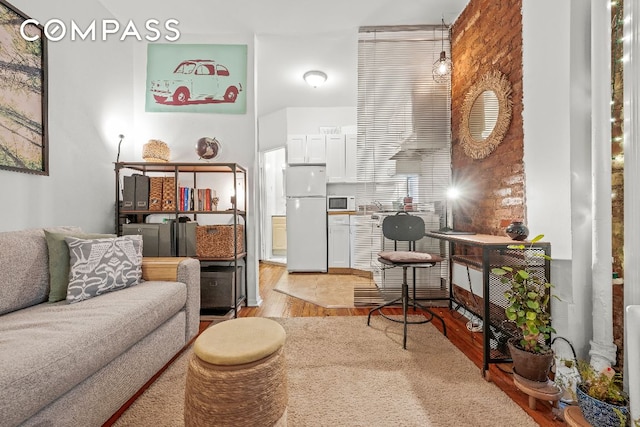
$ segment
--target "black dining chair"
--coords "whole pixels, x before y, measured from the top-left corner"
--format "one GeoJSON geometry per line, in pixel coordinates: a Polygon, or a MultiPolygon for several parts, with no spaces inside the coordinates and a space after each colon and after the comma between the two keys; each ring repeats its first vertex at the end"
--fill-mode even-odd
{"type": "Polygon", "coordinates": [[[425,225],[422,218],[401,211],[395,215],[385,217],[382,224],[382,232],[384,237],[393,241],[394,251],[383,251],[378,254],[378,261],[382,264],[384,269],[395,268],[399,267],[403,269],[403,275],[401,291],[401,296],[393,300],[372,308],[368,313],[367,325],[370,325],[371,314],[377,311],[386,319],[404,324],[403,337],[403,348],[406,349],[407,329],[407,324],[420,324],[430,322],[435,317],[442,323],[444,336],[447,335],[445,322],[441,317],[429,308],[417,303],[415,296],[415,269],[413,276],[413,297],[409,297],[409,289],[406,271],[410,268],[431,268],[443,260],[440,256],[416,251],[416,242],[425,236],[425,225]],[[407,321],[407,313],[409,306],[424,311],[430,315],[425,320],[413,321],[407,321]],[[402,304],[403,320],[391,318],[382,311],[383,308],[392,306],[402,304]],[[398,242],[408,242],[408,250],[398,250],[398,242]]]}

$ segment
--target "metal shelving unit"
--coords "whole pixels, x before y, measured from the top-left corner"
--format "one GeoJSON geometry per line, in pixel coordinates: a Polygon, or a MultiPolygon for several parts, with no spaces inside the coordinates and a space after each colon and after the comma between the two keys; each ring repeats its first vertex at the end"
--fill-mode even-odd
{"type": "MultiPolygon", "coordinates": [[[[176,222],[180,215],[193,215],[196,221],[198,215],[231,215],[233,219],[233,255],[229,257],[218,258],[206,257],[194,257],[206,264],[218,262],[231,262],[230,266],[234,267],[232,291],[234,306],[229,308],[233,311],[233,317],[237,317],[238,308],[243,302],[246,307],[248,288],[248,278],[246,258],[247,254],[246,206],[247,200],[247,169],[235,163],[160,163],[138,162],[120,162],[115,164],[115,229],[117,236],[122,234],[121,221],[126,218],[130,219],[134,223],[142,223],[146,215],[155,214],[174,215],[176,222]],[[180,200],[179,177],[183,174],[192,174],[194,188],[197,187],[197,174],[225,174],[230,175],[235,189],[238,178],[242,176],[243,188],[242,206],[238,206],[238,193],[232,198],[232,209],[222,211],[214,210],[181,210],[178,203],[174,203],[175,208],[171,210],[122,210],[120,202],[122,198],[121,189],[122,172],[125,170],[144,175],[151,173],[166,176],[172,174],[175,178],[175,201],[180,200]],[[237,295],[237,287],[239,278],[237,273],[239,265],[244,271],[244,295],[237,295]],[[244,225],[243,242],[243,251],[238,246],[238,225],[244,225]],[[241,260],[244,265],[240,264],[241,260]]],[[[177,249],[180,237],[178,226],[173,239],[177,249]]]]}
{"type": "Polygon", "coordinates": [[[522,242],[514,241],[507,237],[478,234],[472,235],[450,235],[438,233],[428,232],[426,236],[449,243],[446,253],[449,259],[450,300],[465,307],[465,309],[479,317],[483,323],[483,357],[482,376],[489,380],[489,363],[507,363],[512,362],[506,346],[506,341],[514,335],[515,330],[506,321],[505,308],[508,303],[504,296],[506,285],[501,282],[500,277],[491,273],[491,269],[495,267],[510,266],[514,267],[523,266],[524,260],[522,250],[509,248],[514,245],[523,244],[531,254],[536,253],[532,258],[539,260],[536,265],[530,266],[535,275],[549,282],[550,278],[550,261],[537,255],[543,254],[550,256],[551,247],[549,243],[543,242],[530,243],[526,241],[522,242]],[[476,308],[469,307],[456,298],[452,276],[454,263],[474,268],[482,272],[483,282],[483,289],[482,296],[473,297],[480,301],[476,308]]]}

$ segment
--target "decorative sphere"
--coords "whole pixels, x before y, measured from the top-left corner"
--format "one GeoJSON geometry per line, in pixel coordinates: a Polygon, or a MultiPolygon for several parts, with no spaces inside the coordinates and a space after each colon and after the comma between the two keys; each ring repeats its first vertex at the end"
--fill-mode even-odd
{"type": "Polygon", "coordinates": [[[212,159],[219,155],[220,148],[220,144],[216,138],[203,137],[198,140],[196,146],[196,152],[201,159],[212,159]]]}

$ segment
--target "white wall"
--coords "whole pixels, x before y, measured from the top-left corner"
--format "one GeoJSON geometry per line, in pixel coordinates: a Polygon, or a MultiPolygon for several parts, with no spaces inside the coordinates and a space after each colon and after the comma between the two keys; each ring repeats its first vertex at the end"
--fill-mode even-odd
{"type": "MultiPolygon", "coordinates": [[[[284,108],[313,106],[330,107],[346,105],[355,107],[357,102],[357,26],[348,29],[314,34],[297,33],[284,35],[262,34],[258,36],[257,60],[259,66],[258,84],[260,95],[258,102],[258,115],[262,116],[284,108]],[[321,87],[313,88],[304,81],[302,76],[306,71],[318,69],[328,74],[327,82],[321,87]]],[[[291,20],[303,19],[292,15],[291,20]]]]}
{"type": "MultiPolygon", "coordinates": [[[[48,43],[49,176],[38,176],[0,170],[0,198],[2,205],[0,212],[0,230],[9,230],[58,225],[77,225],[88,231],[114,232],[114,201],[115,193],[113,163],[115,159],[119,132],[129,135],[132,128],[132,110],[131,43],[115,41],[100,42],[63,40],[48,43]]],[[[111,17],[105,9],[95,1],[85,1],[80,8],[77,2],[66,0],[52,2],[44,0],[11,0],[12,4],[26,14],[42,22],[56,17],[68,23],[73,19],[80,23],[98,19],[111,17]]],[[[130,149],[128,137],[123,143],[122,152],[127,153],[130,149]]]]}
{"type": "Polygon", "coordinates": [[[337,107],[301,107],[287,108],[287,134],[315,134],[319,133],[319,127],[335,127],[352,126],[357,123],[357,110],[355,106],[351,107],[335,106],[337,107]]]}
{"type": "Polygon", "coordinates": [[[259,151],[262,152],[285,146],[287,135],[287,120],[286,109],[282,109],[259,117],[258,122],[258,137],[259,151]]]}
{"type": "Polygon", "coordinates": [[[563,301],[552,301],[554,325],[559,335],[569,339],[580,353],[586,351],[591,333],[590,310],[591,290],[591,231],[590,108],[590,14],[588,1],[557,2],[550,0],[523,0],[523,121],[525,138],[524,153],[528,226],[533,234],[543,234],[552,247],[552,281],[555,285],[554,293],[563,301]]]}
{"type": "Polygon", "coordinates": [[[247,85],[241,95],[247,97],[247,114],[162,113],[145,113],[146,69],[147,43],[136,43],[133,52],[133,115],[135,127],[135,147],[129,158],[122,156],[125,161],[141,161],[142,147],[150,139],[158,139],[167,143],[171,151],[171,162],[199,162],[194,146],[198,139],[205,136],[214,137],[221,143],[221,154],[214,161],[237,163],[248,169],[247,228],[246,226],[248,249],[247,265],[248,281],[248,305],[258,305],[261,301],[258,290],[258,230],[257,223],[259,216],[256,209],[257,156],[254,75],[254,39],[252,35],[195,35],[182,33],[179,43],[188,44],[244,44],[248,45],[247,62],[247,85]]]}

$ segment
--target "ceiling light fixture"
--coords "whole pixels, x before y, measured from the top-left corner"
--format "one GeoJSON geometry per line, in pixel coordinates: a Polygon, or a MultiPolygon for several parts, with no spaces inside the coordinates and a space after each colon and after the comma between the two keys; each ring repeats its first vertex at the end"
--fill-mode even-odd
{"type": "Polygon", "coordinates": [[[303,78],[309,85],[315,88],[325,83],[327,79],[327,74],[321,71],[315,70],[311,70],[304,73],[303,78]]]}
{"type": "Polygon", "coordinates": [[[433,64],[432,72],[434,80],[439,83],[447,81],[450,76],[452,72],[452,62],[450,58],[447,58],[446,53],[444,49],[444,39],[445,25],[443,17],[442,19],[442,47],[439,59],[433,64]]]}

